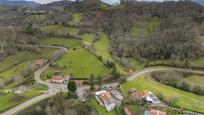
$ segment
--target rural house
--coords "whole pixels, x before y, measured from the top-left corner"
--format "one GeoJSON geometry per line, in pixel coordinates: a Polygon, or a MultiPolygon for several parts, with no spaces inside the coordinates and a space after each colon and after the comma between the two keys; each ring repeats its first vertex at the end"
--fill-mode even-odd
{"type": "Polygon", "coordinates": [[[42,67],[45,63],[45,60],[43,59],[40,59],[32,61],[31,65],[37,68],[38,68],[42,67]]]}
{"type": "Polygon", "coordinates": [[[17,94],[21,94],[26,92],[27,91],[27,87],[23,86],[19,86],[18,88],[14,89],[14,93],[17,94]]]}
{"type": "Polygon", "coordinates": [[[104,90],[96,92],[95,91],[95,96],[97,101],[98,101],[100,105],[105,107],[108,112],[109,112],[114,109],[116,105],[113,98],[110,94],[110,93],[104,90]]]}
{"type": "Polygon", "coordinates": [[[53,78],[52,76],[51,82],[54,83],[64,83],[65,81],[65,79],[61,76],[54,76],[53,78]]]}
{"type": "Polygon", "coordinates": [[[159,101],[158,97],[155,96],[152,92],[144,90],[140,91],[137,91],[133,92],[130,94],[129,95],[129,99],[133,101],[141,101],[143,99],[148,102],[152,103],[153,104],[159,104],[160,103],[160,99],[159,101]]]}

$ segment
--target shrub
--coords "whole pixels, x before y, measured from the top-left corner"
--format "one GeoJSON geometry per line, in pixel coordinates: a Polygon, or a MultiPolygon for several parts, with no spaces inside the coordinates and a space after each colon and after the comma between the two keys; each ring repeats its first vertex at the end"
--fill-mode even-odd
{"type": "Polygon", "coordinates": [[[122,77],[119,79],[119,83],[122,84],[126,82],[128,80],[124,77],[122,77]]]}
{"type": "Polygon", "coordinates": [[[177,87],[180,89],[186,91],[190,91],[190,87],[189,84],[188,84],[184,81],[177,87]]]}
{"type": "Polygon", "coordinates": [[[196,94],[201,95],[202,94],[202,90],[200,86],[197,85],[193,87],[192,92],[196,94]]]}

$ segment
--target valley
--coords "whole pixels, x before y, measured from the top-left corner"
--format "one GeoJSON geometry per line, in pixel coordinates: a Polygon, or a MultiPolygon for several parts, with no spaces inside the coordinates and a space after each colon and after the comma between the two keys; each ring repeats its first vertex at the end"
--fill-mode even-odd
{"type": "Polygon", "coordinates": [[[32,114],[67,115],[145,115],[145,113],[157,111],[165,115],[172,110],[180,110],[187,113],[192,113],[200,115],[204,114],[204,46],[203,41],[204,31],[204,7],[194,2],[190,1],[154,2],[147,2],[121,1],[121,4],[111,5],[95,0],[84,0],[75,2],[65,1],[60,1],[33,7],[20,5],[15,6],[11,5],[0,5],[0,108],[0,114],[5,115],[15,114],[24,115],[32,114]]]}

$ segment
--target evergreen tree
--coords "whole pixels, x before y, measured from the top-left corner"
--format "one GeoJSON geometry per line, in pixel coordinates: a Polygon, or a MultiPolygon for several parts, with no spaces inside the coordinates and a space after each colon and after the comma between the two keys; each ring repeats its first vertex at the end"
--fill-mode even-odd
{"type": "Polygon", "coordinates": [[[93,74],[91,74],[89,79],[90,85],[90,90],[94,90],[95,89],[94,82],[95,78],[94,78],[93,74]]]}
{"type": "Polygon", "coordinates": [[[75,93],[77,89],[77,87],[75,81],[69,81],[69,83],[67,85],[68,90],[72,92],[73,93],[75,93]]]}

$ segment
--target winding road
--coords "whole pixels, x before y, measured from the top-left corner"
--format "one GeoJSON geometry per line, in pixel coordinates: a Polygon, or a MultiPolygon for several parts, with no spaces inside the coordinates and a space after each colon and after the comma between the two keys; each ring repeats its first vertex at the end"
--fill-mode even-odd
{"type": "MultiPolygon", "coordinates": [[[[48,86],[48,92],[44,94],[33,98],[19,105],[18,105],[3,113],[1,114],[4,115],[11,115],[32,105],[36,103],[54,95],[59,92],[63,91],[67,91],[66,86],[65,84],[58,84],[48,83],[40,79],[40,77],[41,73],[47,69],[51,63],[52,62],[50,62],[42,68],[38,70],[34,73],[34,77],[37,83],[39,83],[44,84],[48,86]]],[[[179,68],[166,67],[163,67],[159,68],[146,68],[140,71],[134,73],[126,80],[130,81],[138,77],[147,73],[159,71],[163,71],[172,70],[178,71],[189,72],[199,74],[204,74],[204,71],[198,70],[185,69],[179,68]]],[[[42,45],[40,47],[52,48],[63,49],[66,53],[68,50],[68,49],[64,47],[52,46],[42,45]]],[[[119,84],[117,83],[112,83],[108,84],[103,84],[103,86],[115,86],[119,84]]],[[[85,88],[87,88],[87,86],[79,88],[78,88],[77,92],[79,95],[81,91],[85,88]]],[[[33,46],[31,45],[26,45],[29,46],[33,46]]]]}

